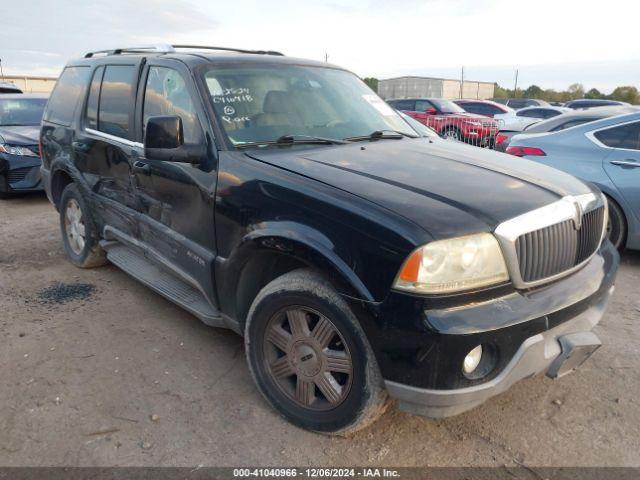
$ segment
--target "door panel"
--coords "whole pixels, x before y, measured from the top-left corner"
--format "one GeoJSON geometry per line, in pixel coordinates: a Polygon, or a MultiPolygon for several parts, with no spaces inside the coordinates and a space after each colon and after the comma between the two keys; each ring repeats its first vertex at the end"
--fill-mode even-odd
{"type": "MultiPolygon", "coordinates": [[[[213,278],[213,269],[216,252],[214,214],[214,199],[217,175],[215,159],[211,148],[202,148],[206,153],[197,164],[172,162],[146,157],[142,148],[133,165],[134,188],[137,198],[137,208],[140,214],[140,239],[183,270],[187,274],[196,280],[201,290],[213,305],[218,306],[214,297],[213,278]]],[[[143,133],[146,120],[151,116],[166,115],[177,115],[182,118],[185,144],[207,146],[208,135],[202,125],[207,125],[198,96],[189,74],[173,62],[153,59],[146,67],[140,83],[136,119],[143,133]]]]}
{"type": "Polygon", "coordinates": [[[99,66],[94,70],[83,117],[83,127],[79,131],[72,145],[76,166],[91,189],[95,193],[100,204],[100,215],[105,224],[109,224],[130,235],[135,236],[137,223],[134,218],[137,199],[133,191],[131,180],[131,164],[140,146],[134,142],[134,132],[132,126],[135,87],[138,82],[139,60],[130,63],[99,66]]]}
{"type": "Polygon", "coordinates": [[[604,159],[604,169],[611,180],[620,192],[638,220],[640,220],[640,151],[636,150],[612,149],[608,156],[604,159]]]}

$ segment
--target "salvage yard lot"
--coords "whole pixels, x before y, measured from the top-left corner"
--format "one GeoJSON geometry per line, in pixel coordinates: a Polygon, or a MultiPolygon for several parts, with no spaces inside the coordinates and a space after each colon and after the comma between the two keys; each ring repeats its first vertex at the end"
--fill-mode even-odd
{"type": "Polygon", "coordinates": [[[527,379],[481,407],[457,417],[438,421],[414,417],[392,409],[379,421],[351,438],[331,438],[298,429],[279,417],[261,398],[248,373],[241,338],[228,331],[210,328],[112,266],[89,270],[76,269],[63,257],[57,214],[44,196],[28,196],[0,202],[0,464],[7,466],[34,465],[110,466],[115,465],[310,465],[463,466],[467,465],[640,466],[640,374],[640,253],[624,253],[612,303],[596,332],[605,344],[578,372],[555,382],[545,378],[527,379]]]}

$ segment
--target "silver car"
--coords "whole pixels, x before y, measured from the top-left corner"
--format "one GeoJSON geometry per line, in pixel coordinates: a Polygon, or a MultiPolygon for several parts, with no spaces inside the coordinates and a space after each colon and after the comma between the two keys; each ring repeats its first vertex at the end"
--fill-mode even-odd
{"type": "MultiPolygon", "coordinates": [[[[640,111],[639,107],[627,106],[617,106],[613,107],[598,107],[582,110],[572,111],[535,123],[524,128],[523,132],[527,133],[535,133],[552,132],[562,130],[582,124],[618,115],[640,111]]],[[[495,150],[504,152],[509,145],[512,138],[522,132],[513,132],[501,131],[496,138],[495,150]]]]}
{"type": "Polygon", "coordinates": [[[582,179],[593,183],[605,193],[609,201],[609,235],[612,242],[618,248],[640,249],[640,112],[636,112],[603,119],[572,127],[561,131],[542,133],[525,133],[514,136],[506,152],[542,163],[570,173],[582,179]]]}

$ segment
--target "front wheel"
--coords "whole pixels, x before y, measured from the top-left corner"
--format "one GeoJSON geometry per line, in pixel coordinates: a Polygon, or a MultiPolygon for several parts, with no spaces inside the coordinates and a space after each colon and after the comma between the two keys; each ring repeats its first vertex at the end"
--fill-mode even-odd
{"type": "Polygon", "coordinates": [[[444,139],[452,140],[461,141],[462,138],[460,132],[457,128],[453,127],[450,127],[444,130],[442,135],[444,139]]]}
{"type": "Polygon", "coordinates": [[[281,276],[262,289],[251,306],[245,330],[246,353],[252,375],[261,393],[280,414],[298,426],[321,433],[346,435],[365,427],[383,413],[386,402],[386,392],[372,350],[356,318],[342,297],[322,278],[307,270],[297,270],[281,276]]]}
{"type": "Polygon", "coordinates": [[[99,236],[92,218],[91,213],[84,199],[74,183],[70,183],[62,193],[60,203],[60,224],[64,249],[71,263],[82,268],[90,268],[100,266],[108,263],[104,251],[99,244],[99,236]]]}
{"type": "Polygon", "coordinates": [[[613,200],[607,197],[609,217],[607,227],[607,235],[612,244],[619,250],[623,249],[627,231],[626,220],[623,212],[619,205],[613,200]]]}

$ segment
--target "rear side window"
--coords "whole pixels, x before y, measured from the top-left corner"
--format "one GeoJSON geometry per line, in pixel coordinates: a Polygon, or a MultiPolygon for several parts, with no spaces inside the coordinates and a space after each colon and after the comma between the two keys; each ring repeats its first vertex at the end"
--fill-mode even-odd
{"type": "Polygon", "coordinates": [[[423,112],[433,107],[431,103],[425,100],[417,100],[415,103],[415,111],[419,112],[423,112]]]}
{"type": "Polygon", "coordinates": [[[131,107],[133,102],[132,95],[137,69],[132,65],[109,65],[105,67],[99,101],[98,118],[98,130],[111,135],[126,139],[131,139],[130,117],[131,107]]]}
{"type": "Polygon", "coordinates": [[[527,107],[528,105],[527,101],[523,100],[520,100],[514,99],[508,101],[508,106],[509,106],[515,109],[527,107]]]}
{"type": "Polygon", "coordinates": [[[600,142],[609,147],[615,148],[619,148],[636,150],[640,150],[640,122],[636,122],[610,128],[596,132],[594,135],[600,142]]]}
{"type": "Polygon", "coordinates": [[[543,113],[543,111],[539,109],[530,109],[532,110],[519,111],[516,115],[521,117],[534,118],[544,118],[543,113]]]}
{"type": "Polygon", "coordinates": [[[562,112],[557,111],[555,110],[547,109],[545,110],[541,110],[543,117],[541,118],[549,119],[547,118],[552,118],[561,114],[562,112]]]}
{"type": "Polygon", "coordinates": [[[558,125],[551,130],[552,131],[558,131],[562,130],[583,124],[584,123],[592,121],[599,120],[599,118],[580,118],[582,119],[578,119],[570,120],[564,123],[558,125]]]}
{"type": "Polygon", "coordinates": [[[398,110],[407,111],[414,111],[414,108],[415,102],[411,100],[397,100],[393,102],[392,101],[392,106],[398,110]]]}
{"type": "Polygon", "coordinates": [[[77,105],[85,89],[90,73],[90,67],[66,67],[57,82],[49,100],[45,115],[44,120],[61,125],[67,126],[71,125],[77,105]]]}

